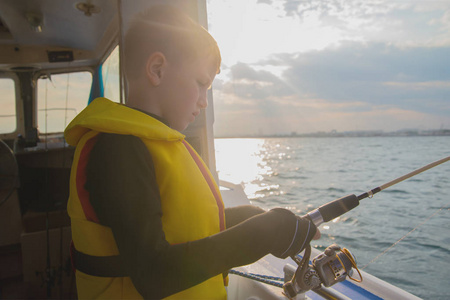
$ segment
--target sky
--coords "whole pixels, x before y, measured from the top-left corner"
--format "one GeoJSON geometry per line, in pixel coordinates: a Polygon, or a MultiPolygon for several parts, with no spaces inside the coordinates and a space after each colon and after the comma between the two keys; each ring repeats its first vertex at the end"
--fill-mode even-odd
{"type": "Polygon", "coordinates": [[[215,114],[215,136],[227,136],[281,134],[339,131],[382,130],[387,132],[408,129],[428,130],[433,129],[450,129],[450,0],[439,1],[429,0],[308,0],[207,0],[208,18],[208,29],[218,42],[222,56],[222,67],[213,84],[213,102],[215,114]]]}

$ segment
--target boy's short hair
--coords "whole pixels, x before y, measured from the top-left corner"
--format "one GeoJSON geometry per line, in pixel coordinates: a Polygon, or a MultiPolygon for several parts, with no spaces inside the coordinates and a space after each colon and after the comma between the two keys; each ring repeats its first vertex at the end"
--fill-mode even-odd
{"type": "Polygon", "coordinates": [[[142,70],[145,66],[145,62],[152,53],[157,52],[163,53],[169,61],[177,63],[200,58],[203,56],[207,57],[212,54],[215,59],[217,66],[217,73],[219,73],[221,61],[221,56],[217,43],[211,35],[200,25],[194,21],[186,14],[180,10],[170,5],[155,5],[148,10],[138,14],[133,18],[127,31],[124,42],[125,71],[128,78],[135,78],[141,74],[142,70]]]}

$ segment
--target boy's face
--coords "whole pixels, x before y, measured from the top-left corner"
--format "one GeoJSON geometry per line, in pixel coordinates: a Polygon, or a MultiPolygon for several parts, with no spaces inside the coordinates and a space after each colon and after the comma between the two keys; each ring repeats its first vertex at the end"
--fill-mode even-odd
{"type": "Polygon", "coordinates": [[[183,131],[199,114],[201,110],[207,107],[207,92],[215,78],[217,67],[213,58],[209,57],[181,63],[175,64],[168,63],[163,76],[159,89],[161,116],[167,120],[172,128],[179,131],[183,131]]]}

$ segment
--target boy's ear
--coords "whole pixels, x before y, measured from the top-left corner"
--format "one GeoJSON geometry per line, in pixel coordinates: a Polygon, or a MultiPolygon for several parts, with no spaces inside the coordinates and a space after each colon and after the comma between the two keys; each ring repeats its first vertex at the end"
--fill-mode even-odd
{"type": "Polygon", "coordinates": [[[146,73],[147,77],[154,86],[158,86],[160,83],[163,75],[164,69],[167,63],[166,58],[163,53],[159,52],[154,52],[148,57],[146,67],[146,73]]]}

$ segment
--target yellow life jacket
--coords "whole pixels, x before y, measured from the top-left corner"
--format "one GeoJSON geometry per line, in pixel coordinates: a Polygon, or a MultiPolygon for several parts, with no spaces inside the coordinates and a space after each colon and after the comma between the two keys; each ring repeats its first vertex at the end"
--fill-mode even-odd
{"type": "MultiPolygon", "coordinates": [[[[76,147],[70,178],[70,194],[67,208],[72,224],[72,238],[76,249],[85,254],[95,256],[112,256],[120,254],[110,228],[99,224],[89,202],[89,194],[84,190],[85,176],[85,169],[89,152],[95,142],[95,137],[101,132],[132,135],[139,137],[144,143],[152,156],[154,162],[157,182],[160,190],[162,210],[162,224],[167,241],[171,244],[183,243],[208,237],[225,229],[224,207],[219,190],[206,166],[199,156],[185,140],[183,135],[144,113],[110,101],[104,98],[97,98],[69,124],[65,131],[66,142],[76,147]]],[[[101,277],[93,276],[77,271],[76,275],[78,294],[79,298],[98,299],[122,298],[127,299],[142,299],[129,277],[101,277]]],[[[168,297],[167,299],[227,299],[222,275],[220,274],[188,289],[168,297]]]]}

